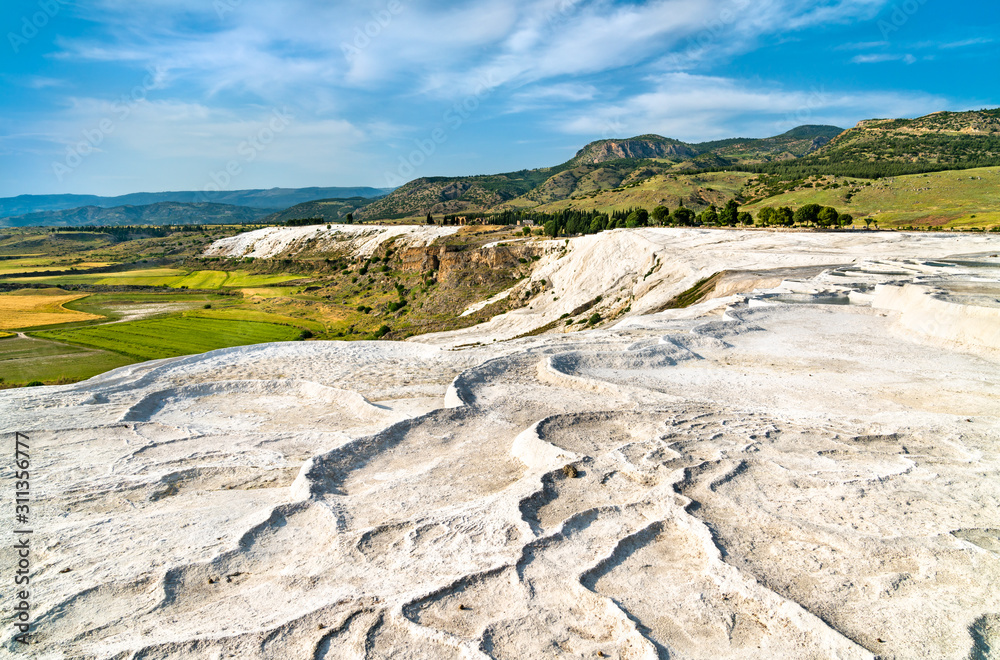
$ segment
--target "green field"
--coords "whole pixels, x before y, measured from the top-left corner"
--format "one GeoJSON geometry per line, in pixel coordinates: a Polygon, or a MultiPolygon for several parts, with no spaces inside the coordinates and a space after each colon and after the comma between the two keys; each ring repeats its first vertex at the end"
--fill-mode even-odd
{"type": "Polygon", "coordinates": [[[116,353],[89,349],[48,341],[15,337],[0,340],[0,387],[20,386],[35,381],[51,384],[80,381],[119,367],[134,363],[136,360],[116,353]]]}
{"type": "Polygon", "coordinates": [[[185,270],[170,268],[152,268],[112,273],[86,273],[37,277],[24,277],[8,276],[2,280],[7,282],[44,284],[56,286],[71,285],[128,286],[165,286],[173,288],[179,288],[215,290],[225,288],[268,286],[301,278],[295,275],[251,274],[245,271],[221,271],[203,270],[190,272],[185,270]]]}
{"type": "Polygon", "coordinates": [[[892,177],[876,180],[851,179],[839,177],[835,179],[839,187],[799,190],[768,198],[743,209],[755,214],[763,207],[788,206],[794,208],[810,203],[836,207],[842,212],[853,214],[857,224],[866,217],[874,219],[881,227],[924,226],[953,228],[990,227],[1000,226],[1000,166],[970,170],[952,171],[892,177]]]}
{"type": "Polygon", "coordinates": [[[61,258],[42,256],[26,256],[19,258],[0,260],[0,276],[13,275],[30,272],[52,270],[88,269],[110,265],[108,261],[84,261],[78,258],[66,257],[61,258]]]}
{"type": "Polygon", "coordinates": [[[298,328],[262,322],[192,317],[170,317],[68,329],[35,332],[33,336],[91,348],[111,351],[141,360],[148,360],[200,353],[226,347],[292,340],[297,338],[301,332],[298,328]]]}

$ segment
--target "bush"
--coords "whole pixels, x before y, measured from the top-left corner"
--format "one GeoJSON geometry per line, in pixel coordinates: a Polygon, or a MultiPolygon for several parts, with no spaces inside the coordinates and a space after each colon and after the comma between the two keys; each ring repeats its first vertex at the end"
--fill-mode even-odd
{"type": "Polygon", "coordinates": [[[382,338],[392,330],[388,325],[382,325],[375,333],[375,338],[382,338]]]}
{"type": "Polygon", "coordinates": [[[30,382],[26,384],[26,387],[31,387],[44,386],[44,383],[40,381],[35,380],[30,382]]]}
{"type": "Polygon", "coordinates": [[[203,309],[211,309],[212,307],[212,305],[210,304],[205,304],[203,307],[203,309]]]}
{"type": "Polygon", "coordinates": [[[587,321],[588,325],[594,325],[600,322],[602,318],[600,314],[595,312],[587,321]]]}

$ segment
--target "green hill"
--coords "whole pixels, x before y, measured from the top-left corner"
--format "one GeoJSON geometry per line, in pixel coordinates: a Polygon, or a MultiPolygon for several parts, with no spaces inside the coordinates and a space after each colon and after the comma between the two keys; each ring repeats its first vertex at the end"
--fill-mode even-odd
{"type": "Polygon", "coordinates": [[[764,199],[743,208],[755,214],[763,207],[788,206],[794,208],[810,203],[832,206],[852,215],[858,223],[866,218],[875,220],[882,228],[894,228],[912,226],[960,228],[1000,226],[1000,167],[956,171],[952,170],[871,180],[840,177],[825,177],[814,179],[809,186],[764,199]]]}
{"type": "Polygon", "coordinates": [[[300,219],[322,218],[329,222],[340,222],[344,220],[348,213],[352,213],[358,209],[371,203],[372,199],[363,197],[351,197],[342,199],[328,199],[306,202],[267,216],[262,222],[273,224],[283,224],[289,220],[300,219]]]}
{"type": "Polygon", "coordinates": [[[789,158],[795,159],[811,152],[842,129],[826,126],[803,126],[781,136],[759,139],[741,138],[701,144],[690,144],[656,135],[644,135],[631,138],[602,140],[588,144],[569,161],[556,167],[485,176],[457,177],[431,177],[414,180],[361,210],[359,216],[368,221],[422,216],[429,212],[436,215],[471,213],[514,207],[521,208],[553,203],[636,185],[647,180],[672,173],[724,169],[740,163],[760,163],[789,158]]]}
{"type": "Polygon", "coordinates": [[[755,171],[801,177],[816,174],[831,174],[869,178],[1000,165],[1000,109],[965,112],[940,112],[914,119],[882,119],[861,121],[856,127],[838,135],[817,151],[795,161],[760,166],[755,171]]]}
{"type": "Polygon", "coordinates": [[[162,202],[153,204],[134,206],[130,205],[108,208],[89,206],[65,210],[45,211],[0,219],[0,227],[46,226],[65,227],[94,226],[167,225],[202,224],[236,224],[257,222],[269,214],[269,210],[223,204],[162,202]]]}

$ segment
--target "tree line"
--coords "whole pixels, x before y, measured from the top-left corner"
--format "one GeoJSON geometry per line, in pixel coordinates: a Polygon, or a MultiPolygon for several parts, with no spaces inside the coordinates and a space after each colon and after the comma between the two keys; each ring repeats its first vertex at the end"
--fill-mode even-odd
{"type": "MultiPolygon", "coordinates": [[[[662,227],[688,227],[711,226],[721,227],[754,226],[809,226],[821,228],[839,228],[853,225],[854,217],[837,209],[816,204],[807,204],[797,209],[785,206],[776,208],[764,207],[755,215],[741,209],[737,200],[730,200],[720,208],[713,204],[699,213],[682,206],[672,210],[660,204],[650,211],[644,208],[636,207],[604,213],[596,210],[584,211],[568,209],[552,213],[530,211],[508,210],[492,214],[469,214],[466,219],[478,220],[487,225],[508,225],[525,224],[525,233],[531,232],[530,225],[542,228],[543,233],[551,237],[590,234],[621,228],[662,227]]],[[[428,214],[428,223],[433,222],[433,217],[428,214]]]]}

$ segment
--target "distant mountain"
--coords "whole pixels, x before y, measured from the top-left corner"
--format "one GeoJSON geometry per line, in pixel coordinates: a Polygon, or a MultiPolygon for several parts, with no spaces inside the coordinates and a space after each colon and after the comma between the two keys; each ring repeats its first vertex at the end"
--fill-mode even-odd
{"type": "Polygon", "coordinates": [[[0,227],[44,226],[76,227],[89,225],[104,226],[189,224],[234,224],[258,222],[270,214],[270,210],[213,203],[188,204],[172,202],[161,202],[156,204],[136,206],[129,205],[110,208],[90,206],[64,210],[39,212],[0,219],[0,227]]]}
{"type": "Polygon", "coordinates": [[[797,159],[820,148],[844,130],[834,126],[802,126],[779,136],[761,139],[741,138],[695,144],[650,134],[624,139],[605,139],[588,144],[569,161],[559,166],[494,175],[463,177],[430,177],[412,181],[360,210],[358,215],[366,221],[424,215],[427,211],[437,215],[470,213],[498,207],[516,201],[518,206],[530,206],[568,199],[580,195],[632,185],[658,175],[696,170],[719,169],[747,164],[797,159]]]}
{"type": "Polygon", "coordinates": [[[329,222],[339,222],[346,218],[347,214],[351,213],[364,206],[371,203],[371,199],[363,197],[353,197],[344,199],[327,199],[302,203],[280,212],[274,213],[264,218],[264,222],[276,224],[286,222],[293,219],[323,218],[329,222]]]}
{"type": "Polygon", "coordinates": [[[216,193],[197,191],[189,191],[150,193],[136,193],[115,197],[104,197],[89,195],[26,195],[10,198],[0,198],[0,218],[23,215],[37,212],[73,209],[87,206],[111,208],[129,205],[142,206],[165,202],[171,202],[187,204],[204,203],[222,204],[274,210],[287,208],[301,203],[323,199],[360,197],[375,198],[388,194],[393,189],[381,189],[365,187],[351,188],[328,187],[324,188],[313,188],[224,191],[216,193]]]}
{"type": "Polygon", "coordinates": [[[575,165],[596,164],[614,160],[628,159],[687,158],[695,156],[700,153],[693,147],[680,141],[652,134],[626,139],[609,139],[592,142],[579,151],[570,162],[575,165]]]}

